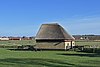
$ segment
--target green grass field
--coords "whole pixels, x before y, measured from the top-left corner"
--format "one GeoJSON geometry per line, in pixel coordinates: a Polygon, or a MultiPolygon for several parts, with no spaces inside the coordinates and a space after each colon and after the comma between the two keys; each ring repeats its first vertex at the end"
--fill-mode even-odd
{"type": "Polygon", "coordinates": [[[38,52],[32,51],[13,51],[5,49],[2,49],[1,47],[0,52],[0,67],[99,67],[100,65],[100,54],[90,53],[75,52],[73,51],[36,51],[38,52]]]}
{"type": "Polygon", "coordinates": [[[20,40],[22,41],[18,40],[10,40],[8,41],[0,41],[0,45],[34,45],[35,44],[35,40],[20,40]]]}
{"type": "MultiPolygon", "coordinates": [[[[100,67],[100,54],[96,53],[87,53],[83,52],[67,51],[36,51],[38,52],[32,51],[19,51],[9,50],[6,48],[0,48],[0,67],[100,67]]],[[[34,40],[30,41],[32,40],[24,40],[22,41],[0,41],[0,45],[34,45],[35,43],[35,41],[34,40]]],[[[77,40],[76,45],[100,45],[100,42],[82,42],[78,41],[77,40]]]]}
{"type": "Polygon", "coordinates": [[[76,43],[75,41],[76,45],[90,45],[88,46],[93,45],[99,45],[100,47],[100,41],[76,41],[76,43]]]}
{"type": "MultiPolygon", "coordinates": [[[[20,40],[22,41],[18,40],[11,40],[9,41],[0,41],[0,45],[35,45],[36,44],[35,40],[20,40]]],[[[100,45],[100,41],[76,41],[75,44],[78,45],[100,45]]]]}

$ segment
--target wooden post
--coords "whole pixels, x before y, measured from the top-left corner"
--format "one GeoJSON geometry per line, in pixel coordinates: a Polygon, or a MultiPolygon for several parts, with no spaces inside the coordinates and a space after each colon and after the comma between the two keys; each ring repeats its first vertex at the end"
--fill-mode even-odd
{"type": "Polygon", "coordinates": [[[81,51],[85,50],[84,49],[84,47],[82,47],[81,51]]]}
{"type": "Polygon", "coordinates": [[[95,53],[95,44],[93,47],[93,53],[95,53]]]}

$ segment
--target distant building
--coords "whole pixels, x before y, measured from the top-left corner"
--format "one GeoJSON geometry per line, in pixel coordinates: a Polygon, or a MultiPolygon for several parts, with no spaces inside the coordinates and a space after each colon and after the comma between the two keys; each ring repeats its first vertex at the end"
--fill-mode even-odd
{"type": "Polygon", "coordinates": [[[1,36],[0,39],[2,41],[6,41],[10,39],[6,37],[4,37],[2,38],[1,36]]]}
{"type": "Polygon", "coordinates": [[[9,40],[21,40],[21,37],[9,37],[9,40]]]}
{"type": "Polygon", "coordinates": [[[73,35],[73,36],[75,39],[76,40],[100,40],[100,35],[73,35]]]}
{"type": "Polygon", "coordinates": [[[75,41],[74,43],[75,38],[67,32],[65,31],[63,27],[62,28],[59,24],[55,23],[57,24],[42,24],[37,34],[35,39],[37,44],[36,45],[37,49],[64,49],[64,50],[73,48],[74,45],[75,47],[75,41]]]}
{"type": "Polygon", "coordinates": [[[9,40],[32,40],[34,38],[32,37],[9,37],[9,40]]]}
{"type": "Polygon", "coordinates": [[[32,37],[22,37],[21,40],[32,40],[32,37]]]}

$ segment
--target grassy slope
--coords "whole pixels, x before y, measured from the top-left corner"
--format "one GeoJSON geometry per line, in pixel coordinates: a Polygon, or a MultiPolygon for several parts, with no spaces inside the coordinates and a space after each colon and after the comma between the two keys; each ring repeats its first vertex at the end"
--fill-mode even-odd
{"type": "Polygon", "coordinates": [[[12,51],[4,49],[0,49],[0,67],[23,67],[21,66],[26,67],[99,67],[100,65],[100,55],[98,54],[80,53],[82,52],[65,51],[37,51],[39,52],[31,51],[12,51]]]}

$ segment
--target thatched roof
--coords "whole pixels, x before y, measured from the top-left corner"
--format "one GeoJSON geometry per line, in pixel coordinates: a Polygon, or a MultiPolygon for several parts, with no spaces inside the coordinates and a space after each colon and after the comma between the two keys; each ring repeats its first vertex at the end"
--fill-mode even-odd
{"type": "Polygon", "coordinates": [[[62,28],[59,24],[55,23],[57,24],[42,24],[37,34],[35,39],[38,40],[60,40],[60,39],[64,40],[69,39],[73,40],[75,38],[73,37],[69,34],[67,34],[69,33],[65,31],[63,27],[62,28]]]}

